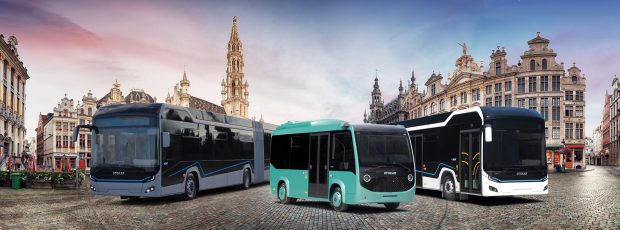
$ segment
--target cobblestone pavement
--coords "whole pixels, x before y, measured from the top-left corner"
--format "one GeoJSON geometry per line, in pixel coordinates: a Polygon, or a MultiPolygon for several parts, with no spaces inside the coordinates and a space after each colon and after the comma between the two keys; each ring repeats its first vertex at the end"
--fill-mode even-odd
{"type": "Polygon", "coordinates": [[[344,229],[474,229],[488,228],[493,229],[620,229],[620,170],[604,167],[589,166],[590,171],[572,172],[563,174],[549,173],[551,194],[540,196],[525,196],[502,198],[485,198],[471,197],[468,201],[454,202],[442,200],[438,192],[428,191],[418,191],[414,202],[401,205],[397,211],[388,211],[378,204],[353,206],[345,213],[332,211],[327,203],[302,201],[295,204],[284,205],[276,203],[266,184],[243,190],[236,188],[219,189],[200,193],[199,197],[191,201],[176,201],[172,199],[150,199],[137,201],[121,200],[117,197],[90,196],[88,192],[25,189],[16,191],[0,187],[0,229],[20,229],[25,228],[62,229],[207,229],[344,229]]]}

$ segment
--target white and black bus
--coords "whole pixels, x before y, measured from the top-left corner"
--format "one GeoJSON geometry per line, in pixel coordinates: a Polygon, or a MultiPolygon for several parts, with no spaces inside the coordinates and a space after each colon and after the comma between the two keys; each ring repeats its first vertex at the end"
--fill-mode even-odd
{"type": "Polygon", "coordinates": [[[468,195],[487,196],[502,196],[548,194],[547,170],[545,159],[545,133],[544,120],[540,114],[532,110],[517,108],[473,107],[467,109],[450,112],[394,123],[405,126],[410,135],[415,157],[416,167],[416,187],[424,189],[440,190],[444,198],[452,200],[463,199],[468,195]]]}
{"type": "Polygon", "coordinates": [[[80,128],[92,129],[91,191],[97,195],[119,196],[123,198],[156,197],[175,195],[188,199],[193,199],[200,190],[237,185],[247,188],[253,183],[258,183],[268,180],[269,166],[269,149],[271,138],[271,132],[276,126],[254,121],[205,111],[159,103],[144,104],[111,105],[100,108],[94,116],[92,125],[80,125],[74,129],[74,141],[80,128]]]}

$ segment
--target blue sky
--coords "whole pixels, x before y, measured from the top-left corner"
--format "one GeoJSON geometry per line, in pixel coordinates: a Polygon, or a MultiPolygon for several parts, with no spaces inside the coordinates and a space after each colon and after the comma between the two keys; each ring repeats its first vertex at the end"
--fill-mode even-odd
{"type": "Polygon", "coordinates": [[[303,119],[336,118],[359,122],[370,98],[375,69],[379,70],[380,86],[387,102],[396,95],[399,79],[406,81],[414,68],[419,84],[423,83],[433,71],[446,74],[453,71],[455,61],[462,53],[457,43],[466,42],[473,57],[488,64],[491,51],[499,45],[506,48],[510,64],[515,64],[527,48],[527,41],[538,33],[551,40],[550,46],[558,55],[557,60],[565,63],[566,69],[575,61],[587,78],[586,130],[588,134],[600,122],[603,94],[610,85],[614,74],[620,74],[618,67],[620,59],[618,2],[580,1],[310,1],[303,2],[283,1],[150,1],[146,2],[134,1],[79,2],[69,1],[0,1],[0,34],[16,35],[20,43],[18,49],[31,77],[27,84],[28,99],[26,124],[29,136],[33,136],[38,114],[49,112],[66,93],[72,98],[81,98],[90,88],[98,98],[106,94],[115,78],[120,81],[125,95],[132,88],[142,88],[162,101],[166,94],[181,78],[184,66],[191,82],[190,93],[216,103],[220,102],[219,83],[225,75],[226,51],[233,16],[238,16],[240,33],[244,48],[246,77],[250,85],[250,114],[274,123],[303,119]]]}

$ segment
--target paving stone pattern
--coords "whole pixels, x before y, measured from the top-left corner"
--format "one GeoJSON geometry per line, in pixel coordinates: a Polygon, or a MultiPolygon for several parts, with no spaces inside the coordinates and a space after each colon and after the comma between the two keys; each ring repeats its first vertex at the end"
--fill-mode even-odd
{"type": "Polygon", "coordinates": [[[402,204],[397,211],[388,211],[381,205],[376,204],[352,206],[346,213],[332,211],[328,203],[304,201],[286,205],[276,203],[275,197],[270,194],[268,184],[259,185],[247,190],[236,188],[227,188],[201,192],[194,201],[177,201],[171,198],[157,199],[148,199],[137,201],[121,200],[117,197],[92,196],[86,190],[78,191],[23,189],[17,191],[0,187],[0,229],[197,229],[620,229],[620,169],[616,168],[588,166],[590,171],[549,174],[551,194],[542,196],[525,196],[498,198],[487,198],[471,197],[468,201],[454,202],[441,199],[438,191],[418,191],[413,203],[402,204]]]}

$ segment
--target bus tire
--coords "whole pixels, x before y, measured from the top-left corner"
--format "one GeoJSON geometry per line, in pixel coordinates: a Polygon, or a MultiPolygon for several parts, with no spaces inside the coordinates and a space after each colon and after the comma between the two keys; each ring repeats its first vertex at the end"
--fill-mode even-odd
{"type": "Polygon", "coordinates": [[[333,190],[330,195],[330,204],[333,209],[340,212],[345,211],[347,210],[348,206],[348,205],[343,202],[343,198],[344,196],[340,187],[336,186],[333,190]]]}
{"type": "Polygon", "coordinates": [[[249,169],[245,169],[243,173],[243,176],[242,189],[246,190],[250,188],[251,184],[251,176],[250,171],[249,169]]]}
{"type": "Polygon", "coordinates": [[[188,200],[194,199],[196,197],[197,193],[197,186],[196,179],[193,173],[188,173],[185,182],[185,187],[184,185],[185,191],[185,192],[183,195],[183,199],[188,200]]]}
{"type": "Polygon", "coordinates": [[[286,184],[283,182],[281,182],[280,184],[279,182],[277,194],[278,202],[282,204],[286,204],[291,203],[292,199],[288,197],[287,193],[286,184]]]}
{"type": "Polygon", "coordinates": [[[384,203],[384,206],[387,208],[385,209],[391,210],[395,210],[399,207],[400,203],[396,202],[394,203],[384,203]]]}
{"type": "Polygon", "coordinates": [[[453,201],[458,199],[458,194],[456,194],[456,189],[454,180],[452,176],[450,175],[446,175],[442,177],[441,189],[443,198],[453,201]]]}

